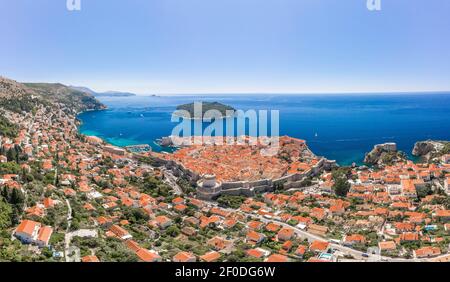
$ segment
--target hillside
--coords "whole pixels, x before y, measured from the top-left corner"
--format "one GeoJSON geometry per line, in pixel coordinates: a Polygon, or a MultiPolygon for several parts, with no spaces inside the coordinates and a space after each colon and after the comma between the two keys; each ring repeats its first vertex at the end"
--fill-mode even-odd
{"type": "Polygon", "coordinates": [[[31,112],[35,108],[37,104],[43,104],[50,107],[54,102],[63,105],[72,112],[78,112],[86,110],[96,110],[106,108],[94,97],[88,93],[76,90],[61,84],[39,83],[20,83],[16,81],[2,77],[0,77],[0,108],[13,112],[19,113],[24,112],[31,112]]]}
{"type": "Polygon", "coordinates": [[[87,87],[78,86],[74,86],[70,85],[69,87],[75,90],[76,90],[90,94],[94,96],[95,93],[96,95],[96,92],[91,89],[87,87]]]}
{"type": "Polygon", "coordinates": [[[39,101],[39,98],[32,94],[35,94],[22,84],[12,80],[0,77],[0,108],[10,111],[15,112],[30,112],[35,106],[39,101]]]}
{"type": "Polygon", "coordinates": [[[77,112],[88,110],[96,110],[103,109],[106,107],[98,101],[95,97],[88,93],[78,90],[72,88],[58,83],[54,84],[50,83],[24,83],[24,85],[30,89],[36,94],[45,100],[49,102],[54,102],[58,103],[63,104],[68,108],[73,110],[77,112]]]}
{"type": "Polygon", "coordinates": [[[7,136],[5,137],[13,138],[17,136],[18,132],[18,126],[12,123],[7,119],[4,116],[0,115],[0,136],[7,136]]]}

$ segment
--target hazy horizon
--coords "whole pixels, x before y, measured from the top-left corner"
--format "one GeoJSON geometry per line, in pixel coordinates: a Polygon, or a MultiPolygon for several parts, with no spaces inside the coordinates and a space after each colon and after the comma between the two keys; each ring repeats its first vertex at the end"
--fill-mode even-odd
{"type": "MultiPolygon", "coordinates": [[[[83,85],[70,85],[62,83],[67,86],[72,87],[80,87],[87,88],[92,91],[96,93],[105,93],[110,92],[127,93],[134,94],[137,96],[180,96],[191,96],[210,95],[214,96],[221,95],[348,95],[404,95],[415,95],[438,94],[450,94],[450,90],[430,91],[396,91],[374,92],[309,92],[266,92],[232,92],[200,93],[135,93],[131,91],[125,90],[119,90],[111,89],[104,91],[98,91],[91,87],[83,85]]],[[[30,81],[23,81],[22,83],[60,83],[62,82],[48,82],[38,81],[34,82],[30,81]]]]}

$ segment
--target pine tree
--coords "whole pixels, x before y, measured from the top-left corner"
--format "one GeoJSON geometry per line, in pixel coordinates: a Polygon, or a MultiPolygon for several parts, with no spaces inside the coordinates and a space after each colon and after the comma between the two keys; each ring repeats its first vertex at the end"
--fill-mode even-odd
{"type": "Polygon", "coordinates": [[[5,202],[3,198],[0,198],[0,229],[4,229],[9,227],[12,225],[11,221],[12,207],[6,202],[5,202]]]}
{"type": "Polygon", "coordinates": [[[20,213],[23,209],[23,204],[25,200],[24,194],[19,190],[17,189],[12,189],[11,198],[9,202],[17,208],[20,213]]]}
{"type": "Polygon", "coordinates": [[[8,162],[12,162],[16,161],[17,157],[17,154],[15,149],[13,148],[9,150],[8,149],[6,156],[8,160],[8,162]]]}
{"type": "Polygon", "coordinates": [[[20,220],[20,214],[21,214],[19,210],[15,205],[12,210],[11,219],[12,226],[13,225],[15,225],[19,224],[20,220]]]}
{"type": "Polygon", "coordinates": [[[335,181],[334,187],[333,187],[335,192],[337,196],[343,197],[347,197],[346,196],[349,191],[351,186],[349,182],[348,182],[346,178],[341,177],[336,180],[335,181]]]}
{"type": "Polygon", "coordinates": [[[4,186],[1,191],[1,195],[4,199],[8,199],[8,191],[6,186],[4,186]]]}

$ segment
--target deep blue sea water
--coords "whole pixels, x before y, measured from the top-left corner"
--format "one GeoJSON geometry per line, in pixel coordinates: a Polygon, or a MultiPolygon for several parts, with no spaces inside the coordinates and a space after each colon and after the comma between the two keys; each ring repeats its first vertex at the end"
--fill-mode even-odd
{"type": "Polygon", "coordinates": [[[79,130],[85,134],[98,136],[117,146],[123,146],[137,144],[150,144],[156,152],[162,149],[153,142],[159,138],[170,135],[176,123],[171,123],[171,115],[177,105],[199,101],[217,101],[245,111],[250,109],[280,110],[280,135],[288,135],[306,140],[312,150],[318,155],[337,160],[340,165],[348,165],[354,162],[361,164],[365,154],[376,144],[387,142],[396,142],[400,150],[410,154],[416,141],[429,139],[450,140],[450,93],[424,93],[420,94],[404,94],[300,95],[240,95],[172,96],[154,97],[146,96],[124,97],[103,97],[99,99],[110,108],[104,111],[86,112],[78,116],[83,123],[79,130]]]}

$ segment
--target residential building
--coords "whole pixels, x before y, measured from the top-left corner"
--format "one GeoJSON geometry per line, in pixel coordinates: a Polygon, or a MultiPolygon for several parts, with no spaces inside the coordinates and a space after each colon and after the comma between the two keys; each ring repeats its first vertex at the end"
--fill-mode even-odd
{"type": "Polygon", "coordinates": [[[49,241],[51,236],[53,232],[52,228],[47,226],[43,226],[39,223],[34,221],[28,220],[23,220],[16,229],[14,233],[15,236],[24,243],[29,244],[35,244],[39,246],[39,247],[43,247],[48,246],[49,241]]]}
{"type": "Polygon", "coordinates": [[[218,260],[221,256],[220,253],[219,253],[215,251],[211,251],[204,254],[205,255],[200,256],[201,261],[208,262],[214,262],[218,260]]]}
{"type": "Polygon", "coordinates": [[[162,260],[161,256],[159,256],[156,252],[147,250],[148,249],[140,248],[136,253],[139,259],[145,262],[161,262],[162,260]]]}
{"type": "Polygon", "coordinates": [[[127,231],[123,228],[117,225],[112,225],[110,229],[110,231],[116,235],[116,236],[122,240],[132,239],[132,235],[127,231]]]}
{"type": "Polygon", "coordinates": [[[419,249],[413,251],[415,257],[420,258],[437,256],[441,254],[440,248],[438,247],[426,246],[428,247],[423,247],[419,249]]]}
{"type": "Polygon", "coordinates": [[[173,262],[196,262],[196,256],[191,253],[182,251],[182,252],[177,253],[173,258],[173,262]]]}

